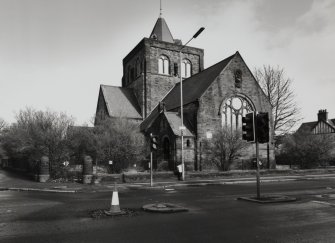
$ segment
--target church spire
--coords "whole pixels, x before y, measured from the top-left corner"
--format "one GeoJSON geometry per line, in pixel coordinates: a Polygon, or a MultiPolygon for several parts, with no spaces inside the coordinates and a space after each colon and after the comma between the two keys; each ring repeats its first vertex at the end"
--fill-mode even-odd
{"type": "Polygon", "coordinates": [[[160,0],[160,17],[162,17],[162,0],[160,0]]]}
{"type": "Polygon", "coordinates": [[[165,42],[174,43],[174,40],[167,24],[165,20],[162,16],[162,0],[160,0],[160,14],[152,31],[150,35],[150,38],[165,42]]]}

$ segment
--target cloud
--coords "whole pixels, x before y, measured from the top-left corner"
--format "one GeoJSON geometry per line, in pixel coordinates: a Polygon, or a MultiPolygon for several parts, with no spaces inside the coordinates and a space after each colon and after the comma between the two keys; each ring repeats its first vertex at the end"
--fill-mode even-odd
{"type": "Polygon", "coordinates": [[[256,1],[253,1],[253,8],[250,10],[254,12],[255,19],[259,21],[260,30],[275,33],[283,28],[289,27],[296,23],[297,19],[302,15],[309,9],[312,4],[313,0],[280,0],[282,1],[274,0],[260,0],[256,1]]]}
{"type": "Polygon", "coordinates": [[[334,11],[335,13],[335,2],[332,0],[317,0],[319,1],[314,1],[309,11],[308,11],[303,15],[298,18],[297,24],[297,28],[299,28],[299,33],[307,34],[308,35],[321,32],[326,29],[330,27],[334,30],[335,20],[334,11]]]}

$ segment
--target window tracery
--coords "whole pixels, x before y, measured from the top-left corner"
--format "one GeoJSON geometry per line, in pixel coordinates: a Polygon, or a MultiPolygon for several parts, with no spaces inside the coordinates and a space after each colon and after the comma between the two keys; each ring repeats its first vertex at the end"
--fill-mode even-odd
{"type": "Polygon", "coordinates": [[[222,104],[221,110],[222,126],[233,130],[241,130],[242,126],[242,116],[244,116],[248,113],[254,111],[253,107],[250,102],[246,99],[242,97],[238,96],[234,96],[232,97],[227,99],[223,105],[222,104]]]}

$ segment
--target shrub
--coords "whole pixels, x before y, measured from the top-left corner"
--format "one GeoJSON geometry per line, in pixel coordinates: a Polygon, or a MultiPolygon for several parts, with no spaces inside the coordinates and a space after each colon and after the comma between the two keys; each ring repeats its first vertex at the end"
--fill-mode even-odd
{"type": "Polygon", "coordinates": [[[52,176],[61,164],[68,157],[67,140],[66,135],[69,126],[73,124],[73,119],[65,114],[48,111],[38,111],[28,108],[25,110],[21,110],[16,116],[16,122],[15,122],[9,126],[2,132],[1,139],[3,146],[8,156],[13,160],[21,160],[30,165],[31,166],[26,165],[25,167],[30,167],[35,168],[36,164],[35,163],[44,155],[50,157],[50,170],[52,176]]]}
{"type": "Polygon", "coordinates": [[[285,136],[282,147],[276,158],[280,164],[298,165],[303,169],[315,168],[319,166],[323,166],[333,159],[331,153],[335,148],[335,144],[334,137],[330,134],[312,134],[306,131],[299,131],[294,134],[285,136]]]}
{"type": "Polygon", "coordinates": [[[205,148],[207,151],[207,155],[211,163],[216,166],[220,170],[225,171],[229,170],[230,166],[236,158],[238,158],[243,149],[249,145],[241,139],[242,136],[240,132],[234,130],[232,131],[229,129],[219,129],[214,135],[213,133],[213,138],[205,143],[205,148]]]}

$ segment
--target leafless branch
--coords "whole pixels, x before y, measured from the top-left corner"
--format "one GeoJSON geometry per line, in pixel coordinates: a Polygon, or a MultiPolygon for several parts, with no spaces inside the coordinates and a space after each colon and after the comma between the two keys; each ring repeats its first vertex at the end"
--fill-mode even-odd
{"type": "Polygon", "coordinates": [[[300,119],[299,114],[299,109],[295,101],[295,97],[294,93],[291,89],[292,80],[286,77],[283,69],[278,67],[266,66],[265,65],[261,68],[255,69],[255,77],[258,82],[266,95],[272,107],[272,113],[274,125],[274,130],[276,134],[282,134],[287,132],[291,130],[294,126],[300,119]]]}

